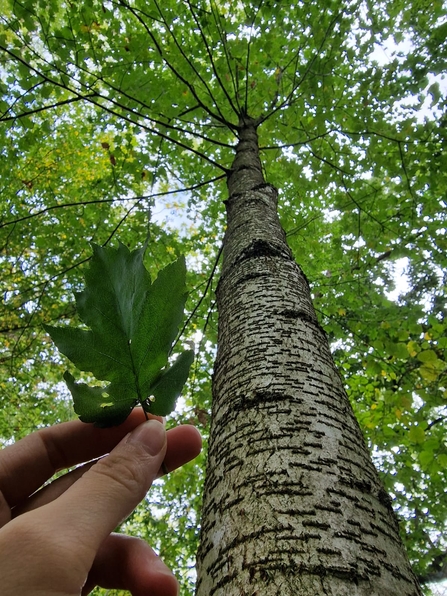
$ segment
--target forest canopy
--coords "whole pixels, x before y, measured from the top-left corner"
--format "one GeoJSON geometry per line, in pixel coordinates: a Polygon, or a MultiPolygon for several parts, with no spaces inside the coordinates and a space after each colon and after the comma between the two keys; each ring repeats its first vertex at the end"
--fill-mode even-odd
{"type": "MultiPolygon", "coordinates": [[[[0,307],[0,441],[5,445],[37,428],[75,417],[61,376],[68,364],[57,352],[42,325],[79,324],[72,293],[80,290],[93,242],[101,246],[124,244],[133,250],[147,242],[145,264],[154,279],[161,268],[186,255],[188,297],[181,341],[195,341],[196,359],[178,411],[168,420],[171,425],[190,420],[207,436],[209,420],[211,375],[216,346],[217,317],[215,299],[225,223],[226,178],[233,159],[240,115],[256,119],[265,179],[279,189],[279,214],[291,249],[311,284],[313,300],[368,445],[402,523],[402,534],[416,574],[424,580],[446,577],[447,459],[446,307],[447,121],[446,109],[447,13],[442,1],[422,0],[381,2],[353,1],[163,1],[89,0],[85,2],[0,0],[0,271],[2,287],[0,307]]],[[[138,535],[148,537],[179,576],[185,593],[192,593],[204,456],[162,482],[125,525],[138,535]]]]}

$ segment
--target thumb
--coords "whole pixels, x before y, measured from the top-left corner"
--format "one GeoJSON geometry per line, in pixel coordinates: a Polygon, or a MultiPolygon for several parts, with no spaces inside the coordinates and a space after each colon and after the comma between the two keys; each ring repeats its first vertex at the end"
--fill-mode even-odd
{"type": "MultiPolygon", "coordinates": [[[[54,502],[68,523],[72,523],[82,531],[87,527],[90,534],[97,535],[98,545],[129,514],[144,497],[156,477],[166,452],[166,433],[162,424],[155,420],[149,420],[132,431],[105,457],[101,459],[58,499],[54,502]]],[[[59,518],[59,523],[63,520],[59,518]]],[[[56,513],[53,509],[52,514],[56,513]]]]}
{"type": "Polygon", "coordinates": [[[62,546],[88,571],[102,542],[133,510],[144,497],[156,477],[166,452],[166,433],[162,424],[155,420],[149,420],[132,431],[105,457],[101,459],[56,500],[30,513],[44,515],[47,531],[53,530],[59,534],[60,539],[68,542],[62,546]]]}

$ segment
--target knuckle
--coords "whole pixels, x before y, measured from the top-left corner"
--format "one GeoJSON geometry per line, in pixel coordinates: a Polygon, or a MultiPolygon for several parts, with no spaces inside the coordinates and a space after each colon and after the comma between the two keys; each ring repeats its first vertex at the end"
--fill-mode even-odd
{"type": "Polygon", "coordinates": [[[127,455],[120,453],[113,453],[98,461],[92,469],[92,472],[101,476],[106,479],[107,483],[115,485],[121,491],[142,497],[147,491],[149,483],[144,463],[137,456],[132,459],[127,455]]]}

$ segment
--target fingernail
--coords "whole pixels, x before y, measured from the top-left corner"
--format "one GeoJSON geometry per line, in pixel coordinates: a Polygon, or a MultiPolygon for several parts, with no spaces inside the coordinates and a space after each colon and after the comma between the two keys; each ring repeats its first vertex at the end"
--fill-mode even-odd
{"type": "Polygon", "coordinates": [[[131,443],[138,443],[144,446],[147,452],[151,455],[156,455],[161,451],[165,443],[166,437],[166,432],[162,424],[156,420],[149,420],[139,426],[129,434],[127,441],[131,443]]]}

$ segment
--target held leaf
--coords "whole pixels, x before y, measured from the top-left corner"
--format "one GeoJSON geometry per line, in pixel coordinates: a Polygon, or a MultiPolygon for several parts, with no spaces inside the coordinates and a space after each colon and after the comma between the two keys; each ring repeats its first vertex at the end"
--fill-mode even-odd
{"type": "Polygon", "coordinates": [[[103,387],[77,383],[72,375],[66,371],[64,378],[73,397],[75,410],[82,421],[93,422],[98,426],[118,425],[127,418],[134,406],[141,404],[145,410],[158,415],[166,415],[174,409],[176,400],[186,380],[194,355],[191,349],[181,353],[172,365],[168,366],[168,357],[182,319],[186,296],[185,285],[186,269],[183,257],[164,268],[153,283],[143,263],[144,249],[131,251],[121,243],[118,248],[93,246],[93,257],[85,276],[86,288],[75,295],[78,313],[81,319],[91,330],[44,325],[59,350],[71,360],[79,370],[92,373],[97,379],[111,383],[103,387]]]}
{"type": "Polygon", "coordinates": [[[172,366],[162,373],[158,380],[151,389],[154,400],[150,402],[150,412],[156,415],[164,416],[170,413],[175,407],[175,403],[188,377],[190,367],[194,359],[194,350],[187,350],[180,354],[172,366]]]}
{"type": "Polygon", "coordinates": [[[106,427],[120,424],[125,421],[136,404],[131,401],[131,396],[122,391],[117,394],[113,390],[111,385],[104,387],[96,386],[92,387],[84,383],[77,383],[72,375],[67,370],[64,375],[64,378],[73,398],[74,404],[74,410],[82,422],[93,423],[98,427],[106,427]]]}

